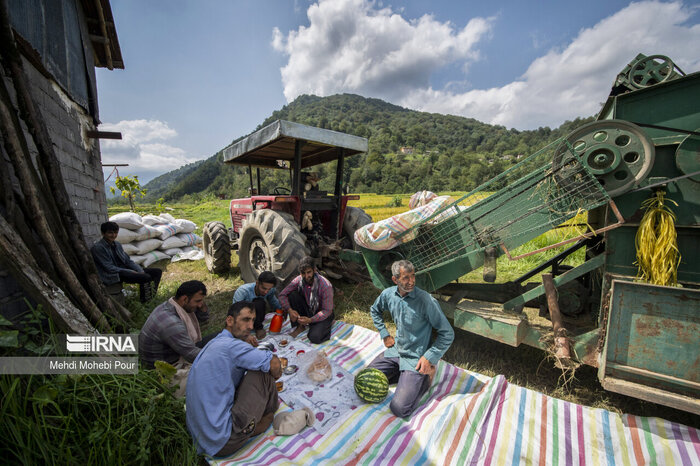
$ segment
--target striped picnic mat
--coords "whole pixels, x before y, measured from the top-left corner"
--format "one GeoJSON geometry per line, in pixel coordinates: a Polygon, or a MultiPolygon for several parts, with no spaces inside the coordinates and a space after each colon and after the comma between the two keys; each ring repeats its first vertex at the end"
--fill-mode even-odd
{"type": "MultiPolygon", "coordinates": [[[[301,464],[351,465],[360,464],[411,465],[428,464],[445,465],[484,464],[595,465],[632,464],[700,465],[700,430],[661,419],[616,414],[563,401],[510,384],[501,376],[491,378],[467,371],[441,361],[433,385],[410,420],[402,420],[392,415],[389,409],[393,386],[386,401],[376,405],[365,404],[350,412],[327,434],[321,435],[310,427],[293,436],[274,436],[271,427],[265,434],[255,437],[234,456],[210,462],[223,465],[301,464]]],[[[318,345],[335,362],[354,375],[384,349],[377,332],[335,321],[330,342],[318,345]]],[[[280,411],[290,410],[286,405],[280,405],[280,411]]]]}

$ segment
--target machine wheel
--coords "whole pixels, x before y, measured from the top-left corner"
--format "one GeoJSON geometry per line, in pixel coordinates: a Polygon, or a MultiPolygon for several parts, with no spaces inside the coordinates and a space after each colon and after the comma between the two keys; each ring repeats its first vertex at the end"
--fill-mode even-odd
{"type": "Polygon", "coordinates": [[[231,262],[231,251],[230,240],[227,228],[222,222],[209,222],[205,224],[203,231],[203,247],[207,269],[212,273],[221,274],[229,271],[231,262]]]}
{"type": "Polygon", "coordinates": [[[356,230],[368,224],[372,223],[372,218],[362,208],[347,206],[345,212],[343,224],[343,229],[352,244],[353,249],[357,250],[358,247],[354,239],[354,234],[356,230]]]}
{"type": "Polygon", "coordinates": [[[240,231],[239,244],[239,264],[243,281],[247,283],[255,281],[260,273],[266,270],[273,272],[280,282],[280,286],[286,285],[298,272],[298,264],[303,257],[309,255],[309,249],[305,246],[306,238],[301,232],[298,225],[290,214],[265,209],[254,211],[248,215],[240,231]]]}
{"type": "Polygon", "coordinates": [[[629,80],[632,85],[637,88],[644,88],[664,82],[672,77],[675,65],[671,59],[663,55],[653,55],[644,58],[633,65],[629,73],[629,80]]]}
{"type": "MultiPolygon", "coordinates": [[[[654,144],[639,126],[623,120],[600,120],[582,126],[566,136],[567,142],[571,145],[578,160],[589,169],[611,197],[623,194],[646,178],[652,168],[655,156],[654,144]]],[[[563,142],[554,154],[553,168],[566,168],[573,158],[567,147],[563,142]]],[[[562,170],[560,180],[563,186],[575,188],[578,180],[574,177],[567,177],[567,170],[562,170]]]]}

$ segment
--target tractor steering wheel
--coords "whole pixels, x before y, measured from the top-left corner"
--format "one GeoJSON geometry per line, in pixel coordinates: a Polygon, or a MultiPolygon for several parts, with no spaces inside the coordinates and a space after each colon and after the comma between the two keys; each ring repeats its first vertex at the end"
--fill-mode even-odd
{"type": "Polygon", "coordinates": [[[278,195],[287,195],[291,194],[291,190],[285,187],[275,187],[273,191],[273,194],[278,195]]]}

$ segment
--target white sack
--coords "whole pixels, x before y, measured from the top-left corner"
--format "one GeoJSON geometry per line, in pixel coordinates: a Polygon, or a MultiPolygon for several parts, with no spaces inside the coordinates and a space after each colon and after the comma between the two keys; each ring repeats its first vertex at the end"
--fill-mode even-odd
{"type": "Polygon", "coordinates": [[[130,256],[134,255],[138,255],[138,245],[137,247],[135,243],[126,243],[121,245],[126,254],[130,256]]]}
{"type": "Polygon", "coordinates": [[[197,227],[195,223],[191,221],[184,219],[176,219],[173,223],[181,228],[181,233],[192,233],[196,228],[197,227]]]}
{"type": "Polygon", "coordinates": [[[120,228],[117,236],[116,240],[122,244],[130,243],[138,240],[139,234],[135,231],[123,228],[120,228]]]}
{"type": "Polygon", "coordinates": [[[177,247],[192,246],[202,241],[198,235],[191,233],[182,233],[173,236],[169,238],[164,241],[161,247],[163,250],[177,247]]]}
{"type": "Polygon", "coordinates": [[[165,240],[178,233],[182,230],[176,224],[168,223],[166,224],[160,224],[152,226],[159,232],[159,237],[161,240],[165,240]]]}
{"type": "Polygon", "coordinates": [[[154,225],[170,223],[168,221],[160,216],[152,215],[153,214],[149,214],[142,217],[142,221],[144,224],[153,226],[154,225]]]}
{"type": "Polygon", "coordinates": [[[161,248],[163,250],[174,248],[179,248],[183,247],[187,245],[187,243],[176,235],[177,236],[172,236],[163,241],[161,248]]]}
{"type": "Polygon", "coordinates": [[[161,260],[170,259],[168,255],[161,251],[154,250],[144,255],[145,259],[142,265],[144,267],[148,267],[152,264],[161,260]]]}
{"type": "Polygon", "coordinates": [[[143,264],[144,260],[145,262],[146,257],[142,255],[130,255],[130,259],[135,263],[139,265],[143,264]]]}
{"type": "Polygon", "coordinates": [[[181,233],[176,236],[180,237],[187,242],[186,246],[195,246],[201,244],[202,244],[202,238],[196,234],[192,233],[181,233]]]}
{"type": "Polygon", "coordinates": [[[110,221],[117,223],[119,227],[131,230],[136,230],[140,228],[143,224],[142,217],[136,213],[130,212],[124,212],[122,213],[116,214],[109,218],[110,221]]]}
{"type": "Polygon", "coordinates": [[[148,225],[144,225],[135,232],[139,235],[135,241],[141,241],[152,238],[156,238],[160,235],[160,231],[153,227],[148,225]]]}
{"type": "Polygon", "coordinates": [[[171,215],[167,213],[164,213],[160,214],[160,216],[161,218],[166,220],[167,223],[175,223],[176,219],[171,215]]]}
{"type": "Polygon", "coordinates": [[[154,238],[134,243],[138,248],[138,255],[144,255],[149,252],[159,248],[163,243],[161,240],[154,238]]]}

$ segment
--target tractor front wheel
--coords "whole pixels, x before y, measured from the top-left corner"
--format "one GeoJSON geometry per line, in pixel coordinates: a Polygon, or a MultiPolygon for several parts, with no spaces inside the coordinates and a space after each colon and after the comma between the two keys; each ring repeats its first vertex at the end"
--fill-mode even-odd
{"type": "Polygon", "coordinates": [[[231,251],[230,240],[227,228],[222,222],[207,222],[203,229],[203,247],[207,269],[212,273],[221,274],[229,271],[231,263],[231,251]]]}
{"type": "Polygon", "coordinates": [[[301,232],[298,225],[290,214],[265,209],[254,211],[247,217],[240,231],[239,242],[239,265],[243,281],[247,283],[254,282],[262,271],[271,271],[278,279],[282,288],[298,273],[298,264],[303,257],[309,255],[309,251],[305,244],[307,239],[301,232]]]}

